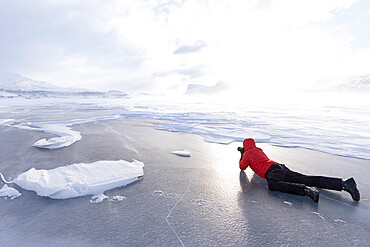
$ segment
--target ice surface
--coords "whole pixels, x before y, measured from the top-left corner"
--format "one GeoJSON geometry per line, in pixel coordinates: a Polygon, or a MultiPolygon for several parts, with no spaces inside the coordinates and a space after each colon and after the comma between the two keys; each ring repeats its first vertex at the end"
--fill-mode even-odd
{"type": "Polygon", "coordinates": [[[183,151],[172,151],[171,153],[179,156],[186,157],[190,157],[191,155],[191,153],[189,151],[185,150],[183,151]]]}
{"type": "MultiPolygon", "coordinates": [[[[117,161],[98,161],[94,163],[84,163],[74,164],[49,170],[38,170],[33,168],[19,175],[13,182],[24,189],[35,191],[40,196],[44,196],[56,199],[65,199],[88,195],[97,195],[101,194],[105,191],[118,187],[124,186],[137,180],[139,176],[144,176],[143,166],[145,165],[141,162],[134,160],[131,163],[124,160],[119,160],[117,161]]],[[[100,195],[97,200],[101,199],[100,195]]]]}
{"type": "Polygon", "coordinates": [[[10,198],[12,200],[22,195],[21,194],[18,190],[17,190],[13,188],[8,186],[5,184],[0,190],[0,197],[10,198]]]}

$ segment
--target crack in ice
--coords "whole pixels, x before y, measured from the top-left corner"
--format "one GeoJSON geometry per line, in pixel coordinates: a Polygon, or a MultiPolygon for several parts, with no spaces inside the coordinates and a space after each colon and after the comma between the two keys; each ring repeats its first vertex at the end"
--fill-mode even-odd
{"type": "Polygon", "coordinates": [[[175,230],[171,224],[170,224],[168,219],[172,213],[175,208],[176,208],[180,201],[182,201],[185,196],[187,193],[190,187],[192,180],[190,180],[186,190],[182,196],[180,198],[170,210],[169,214],[166,217],[166,221],[167,223],[170,227],[179,241],[183,247],[185,247],[184,243],[183,242],[180,238],[175,230]]]}

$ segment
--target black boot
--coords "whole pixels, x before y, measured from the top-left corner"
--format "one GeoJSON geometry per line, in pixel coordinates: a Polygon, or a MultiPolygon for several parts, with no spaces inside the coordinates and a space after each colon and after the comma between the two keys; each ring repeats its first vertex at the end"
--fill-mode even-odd
{"type": "Polygon", "coordinates": [[[355,201],[359,201],[360,199],[360,193],[357,187],[355,180],[352,178],[350,178],[345,181],[342,181],[342,189],[346,191],[351,194],[353,200],[355,201]]]}
{"type": "Polygon", "coordinates": [[[305,196],[307,196],[311,198],[314,202],[318,203],[319,199],[319,192],[316,187],[310,187],[306,186],[305,191],[305,196]]]}

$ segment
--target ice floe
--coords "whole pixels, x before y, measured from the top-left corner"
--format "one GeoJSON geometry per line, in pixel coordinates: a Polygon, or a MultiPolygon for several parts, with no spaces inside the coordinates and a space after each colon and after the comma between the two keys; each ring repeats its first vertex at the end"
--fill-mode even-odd
{"type": "Polygon", "coordinates": [[[185,150],[181,151],[172,151],[171,153],[179,156],[186,157],[190,157],[191,155],[191,153],[189,151],[185,150]]]}
{"type": "Polygon", "coordinates": [[[24,189],[35,191],[40,196],[49,197],[55,199],[65,199],[88,195],[94,195],[93,201],[104,200],[102,192],[115,188],[123,186],[138,180],[139,177],[144,175],[144,165],[142,162],[135,160],[128,162],[124,160],[117,161],[99,161],[92,163],[82,163],[65,166],[49,170],[38,170],[33,168],[19,175],[11,182],[16,184],[24,189]]]}
{"type": "MultiPolygon", "coordinates": [[[[88,119],[79,119],[64,121],[46,122],[24,123],[17,125],[8,125],[22,129],[38,131],[55,135],[58,137],[53,137],[49,139],[40,139],[32,145],[35,147],[47,149],[55,149],[68,146],[82,139],[80,132],[71,129],[71,126],[79,124],[82,124],[99,121],[115,119],[121,117],[118,115],[110,115],[110,116],[90,118],[88,119]]],[[[1,121],[0,124],[4,124],[9,122],[9,121],[2,123],[1,121]]]]}
{"type": "Polygon", "coordinates": [[[0,197],[10,198],[12,200],[22,195],[21,194],[18,190],[17,190],[13,188],[8,186],[5,184],[0,190],[0,197]]]}

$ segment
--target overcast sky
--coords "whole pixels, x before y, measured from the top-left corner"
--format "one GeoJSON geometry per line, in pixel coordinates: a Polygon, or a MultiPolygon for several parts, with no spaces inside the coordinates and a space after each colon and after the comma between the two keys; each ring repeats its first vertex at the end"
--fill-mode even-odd
{"type": "Polygon", "coordinates": [[[300,88],[325,81],[339,81],[349,76],[358,76],[370,73],[370,0],[239,0],[125,0],[119,1],[85,0],[61,0],[57,1],[39,0],[0,0],[0,70],[17,73],[33,79],[46,81],[57,85],[101,89],[114,89],[126,91],[185,90],[187,84],[194,83],[211,86],[221,81],[231,86],[246,89],[259,89],[284,90],[288,88],[300,88]]]}

